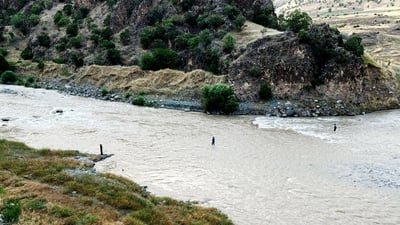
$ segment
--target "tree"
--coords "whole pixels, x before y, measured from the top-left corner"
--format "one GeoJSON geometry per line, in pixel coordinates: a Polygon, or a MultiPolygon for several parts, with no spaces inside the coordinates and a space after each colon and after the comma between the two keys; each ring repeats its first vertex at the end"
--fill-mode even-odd
{"type": "Polygon", "coordinates": [[[236,99],[233,89],[227,85],[223,84],[217,84],[213,85],[207,85],[202,88],[201,93],[201,102],[206,111],[211,112],[221,112],[225,114],[230,114],[237,110],[239,104],[236,99]]]}
{"type": "Polygon", "coordinates": [[[353,35],[345,42],[344,47],[347,50],[352,52],[356,55],[359,56],[363,55],[364,51],[364,49],[361,43],[362,39],[361,37],[357,35],[353,35]]]}
{"type": "Polygon", "coordinates": [[[295,12],[290,13],[286,19],[286,24],[288,28],[297,33],[301,30],[304,29],[304,30],[308,30],[310,25],[312,24],[312,19],[306,12],[302,12],[298,10],[293,11],[295,12]]]}
{"type": "Polygon", "coordinates": [[[77,24],[75,23],[71,23],[73,24],[68,25],[66,31],[66,32],[69,37],[73,37],[78,35],[78,33],[79,29],[77,24]]]}

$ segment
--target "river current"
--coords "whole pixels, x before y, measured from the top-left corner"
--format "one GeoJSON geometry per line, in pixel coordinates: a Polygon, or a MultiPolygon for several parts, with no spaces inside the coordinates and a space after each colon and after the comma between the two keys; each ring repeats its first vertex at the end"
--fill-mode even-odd
{"type": "Polygon", "coordinates": [[[0,117],[10,121],[0,121],[0,138],[22,141],[35,148],[70,149],[90,153],[99,153],[99,144],[103,145],[104,152],[114,156],[97,164],[95,169],[100,172],[109,172],[124,176],[142,185],[148,186],[148,190],[157,196],[167,196],[182,200],[196,201],[205,206],[215,207],[227,214],[237,225],[298,224],[400,224],[400,110],[386,111],[351,117],[295,118],[286,118],[246,116],[213,116],[200,113],[142,107],[138,107],[125,103],[109,102],[67,95],[48,90],[0,85],[0,117]],[[216,138],[215,146],[210,145],[212,135],[216,138]],[[333,132],[333,123],[337,123],[337,131],[333,132]]]}

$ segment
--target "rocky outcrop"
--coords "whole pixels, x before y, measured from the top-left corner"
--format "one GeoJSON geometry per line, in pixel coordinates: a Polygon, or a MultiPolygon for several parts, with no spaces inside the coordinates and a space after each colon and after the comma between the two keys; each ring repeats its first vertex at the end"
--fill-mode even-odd
{"type": "Polygon", "coordinates": [[[392,108],[399,108],[398,94],[393,79],[390,75],[384,76],[383,71],[379,68],[365,65],[361,58],[343,49],[335,36],[335,30],[330,29],[328,25],[324,24],[310,28],[311,43],[301,43],[295,34],[290,32],[257,40],[247,46],[245,53],[235,60],[228,69],[230,75],[229,79],[241,101],[258,101],[258,91],[262,83],[271,84],[275,98],[293,100],[303,102],[311,102],[315,99],[322,100],[332,107],[338,102],[351,105],[361,110],[392,108]],[[262,72],[256,75],[251,71],[255,68],[262,72]],[[318,35],[318,39],[312,39],[313,35],[318,35]]]}

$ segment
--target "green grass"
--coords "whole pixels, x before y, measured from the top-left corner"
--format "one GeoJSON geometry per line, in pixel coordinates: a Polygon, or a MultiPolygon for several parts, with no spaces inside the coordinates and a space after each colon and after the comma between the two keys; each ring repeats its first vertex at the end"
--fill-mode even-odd
{"type": "Polygon", "coordinates": [[[110,174],[99,174],[71,173],[67,171],[84,171],[93,167],[94,163],[75,159],[80,158],[94,159],[100,156],[82,154],[76,151],[54,151],[47,149],[33,149],[21,143],[4,140],[0,140],[0,199],[0,208],[3,215],[11,222],[18,222],[18,224],[81,224],[85,225],[94,224],[143,224],[160,225],[183,224],[228,225],[233,224],[227,217],[215,209],[202,207],[190,202],[183,202],[168,198],[160,198],[150,194],[137,184],[124,178],[110,174]]]}

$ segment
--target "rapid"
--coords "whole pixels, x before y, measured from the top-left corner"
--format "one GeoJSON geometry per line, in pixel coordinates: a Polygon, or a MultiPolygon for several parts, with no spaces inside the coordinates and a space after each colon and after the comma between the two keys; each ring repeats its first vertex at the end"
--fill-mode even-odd
{"type": "Polygon", "coordinates": [[[126,103],[110,102],[67,95],[49,90],[0,85],[0,130],[0,138],[20,141],[37,148],[66,149],[98,154],[101,143],[105,153],[114,156],[96,164],[97,172],[109,172],[126,177],[142,185],[148,186],[147,190],[156,195],[172,197],[181,200],[196,201],[205,206],[215,207],[227,214],[237,225],[300,224],[400,224],[400,110],[386,111],[351,117],[293,118],[283,118],[256,116],[215,116],[199,113],[157,108],[137,107],[126,103]],[[211,136],[215,136],[215,146],[211,145],[211,136]],[[337,123],[337,131],[333,132],[333,123],[337,123]]]}

